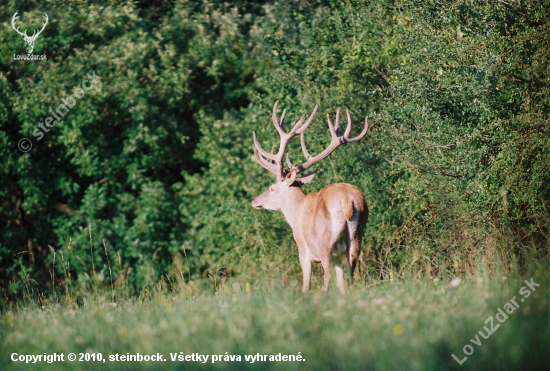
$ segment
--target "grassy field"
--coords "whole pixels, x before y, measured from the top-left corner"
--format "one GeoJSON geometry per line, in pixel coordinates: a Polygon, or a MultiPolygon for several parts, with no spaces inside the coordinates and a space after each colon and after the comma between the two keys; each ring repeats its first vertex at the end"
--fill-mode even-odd
{"type": "Polygon", "coordinates": [[[59,304],[38,301],[17,304],[2,312],[0,319],[0,370],[187,369],[324,370],[548,370],[550,366],[550,279],[547,267],[537,267],[520,276],[512,273],[507,276],[472,277],[461,282],[441,279],[406,280],[401,282],[358,284],[344,297],[334,289],[326,295],[315,288],[309,295],[300,295],[298,285],[280,286],[261,282],[248,285],[229,281],[215,293],[185,291],[175,294],[152,290],[137,299],[118,300],[115,306],[104,294],[89,295],[80,304],[72,303],[70,298],[58,298],[59,304]],[[55,363],[39,362],[34,364],[10,360],[25,355],[38,355],[64,353],[64,361],[55,363]],[[117,354],[164,355],[164,362],[136,362],[108,361],[117,354]],[[301,361],[246,360],[245,355],[291,355],[304,357],[301,361]],[[194,354],[209,355],[206,363],[172,360],[170,356],[194,354]],[[101,353],[106,362],[78,361],[81,353],[101,353]],[[493,334],[485,340],[478,332],[487,333],[493,326],[493,334]],[[76,353],[77,361],[67,361],[68,353],[76,353]],[[512,311],[505,320],[499,309],[512,311]],[[541,286],[529,287],[524,281],[531,281],[541,286]],[[218,360],[212,364],[212,355],[218,355],[218,360]],[[234,360],[223,360],[232,354],[234,360]],[[464,351],[472,354],[465,359],[464,351]],[[485,323],[491,315],[494,321],[485,323]]]}

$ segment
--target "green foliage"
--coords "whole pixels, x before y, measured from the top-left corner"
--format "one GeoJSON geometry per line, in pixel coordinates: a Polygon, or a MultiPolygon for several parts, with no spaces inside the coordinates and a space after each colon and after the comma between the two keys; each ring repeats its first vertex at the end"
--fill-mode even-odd
{"type": "MultiPolygon", "coordinates": [[[[163,278],[216,279],[242,275],[254,280],[266,275],[293,281],[300,275],[291,230],[280,214],[254,211],[248,203],[274,180],[253,161],[251,132],[255,130],[264,149],[276,143],[277,135],[268,118],[275,99],[287,110],[290,122],[320,103],[318,116],[305,135],[311,153],[318,153],[329,143],[324,116],[346,106],[352,111],[355,134],[368,114],[372,125],[365,140],[339,149],[321,164],[319,174],[305,191],[318,190],[331,182],[344,181],[362,188],[371,210],[359,272],[362,277],[393,278],[413,274],[437,275],[447,271],[459,274],[547,257],[550,189],[548,67],[550,59],[548,2],[439,2],[427,0],[405,6],[391,1],[309,1],[260,3],[182,2],[123,3],[111,1],[90,5],[75,1],[59,4],[11,3],[1,6],[2,38],[0,68],[0,170],[3,181],[0,185],[0,292],[11,297],[31,288],[43,292],[57,288],[81,290],[123,282],[136,291],[163,278]],[[51,21],[36,42],[35,53],[47,55],[48,61],[13,61],[11,55],[24,53],[23,41],[10,27],[11,15],[19,8],[21,24],[30,30],[46,11],[51,21]],[[32,136],[36,129],[92,71],[102,79],[40,140],[32,136]],[[33,139],[32,151],[21,154],[16,145],[23,136],[33,139]]],[[[294,164],[303,160],[296,140],[288,148],[294,164]]]]}
{"type": "MultiPolygon", "coordinates": [[[[48,53],[48,61],[29,63],[11,61],[3,65],[3,90],[9,104],[3,111],[3,151],[9,153],[2,168],[7,180],[2,186],[2,192],[9,197],[4,208],[6,214],[1,249],[4,283],[15,278],[13,254],[23,250],[28,264],[34,265],[40,258],[52,262],[49,245],[56,249],[67,249],[67,267],[75,275],[107,275],[108,258],[116,274],[129,275],[130,281],[140,286],[163,275],[184,240],[186,209],[179,211],[177,190],[184,180],[183,174],[193,174],[206,165],[196,160],[193,156],[200,131],[195,115],[205,109],[214,114],[247,104],[244,88],[252,75],[256,61],[246,56],[249,48],[240,31],[250,26],[250,16],[241,18],[237,8],[207,4],[196,6],[183,2],[175,6],[168,17],[152,22],[142,22],[137,8],[129,4],[110,3],[103,5],[81,6],[76,2],[50,13],[51,21],[41,37],[36,51],[48,53]],[[101,78],[101,85],[87,93],[67,115],[25,154],[14,152],[20,136],[28,137],[72,89],[83,81],[90,70],[101,78]],[[19,123],[17,130],[8,124],[10,120],[19,123]]],[[[14,32],[4,31],[9,42],[2,45],[4,55],[20,49],[21,43],[14,32]]],[[[33,267],[44,276],[39,281],[43,283],[50,266],[38,263],[33,267]]],[[[24,12],[26,21],[40,12],[24,12]]]]}
{"type": "Polygon", "coordinates": [[[497,3],[458,3],[439,8],[435,2],[427,1],[407,11],[412,16],[402,34],[403,52],[407,62],[393,68],[390,91],[381,114],[385,132],[402,144],[384,150],[396,169],[406,170],[408,177],[400,177],[396,185],[397,197],[406,211],[401,242],[407,246],[428,247],[429,253],[419,253],[431,259],[435,256],[447,262],[473,267],[489,252],[495,252],[503,257],[503,261],[518,259],[522,262],[534,255],[547,254],[549,185],[548,92],[548,41],[547,4],[535,2],[520,11],[497,3]]]}

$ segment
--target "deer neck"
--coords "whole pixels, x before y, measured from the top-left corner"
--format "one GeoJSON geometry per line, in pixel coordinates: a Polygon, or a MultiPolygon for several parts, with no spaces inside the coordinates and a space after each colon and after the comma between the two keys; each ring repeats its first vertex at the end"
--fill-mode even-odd
{"type": "Polygon", "coordinates": [[[293,228],[296,215],[299,208],[303,201],[306,196],[300,187],[294,187],[289,187],[288,195],[285,199],[281,207],[281,210],[288,224],[293,228]]]}

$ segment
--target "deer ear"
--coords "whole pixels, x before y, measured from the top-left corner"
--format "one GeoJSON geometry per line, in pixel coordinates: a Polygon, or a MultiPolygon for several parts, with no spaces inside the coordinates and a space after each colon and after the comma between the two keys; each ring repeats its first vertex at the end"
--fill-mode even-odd
{"type": "Polygon", "coordinates": [[[312,181],[315,175],[316,175],[316,171],[313,172],[308,174],[298,179],[297,181],[301,183],[301,185],[303,185],[307,184],[312,181]]]}
{"type": "Polygon", "coordinates": [[[285,184],[288,186],[290,186],[295,182],[296,178],[296,172],[294,171],[290,171],[285,177],[285,184]]]}

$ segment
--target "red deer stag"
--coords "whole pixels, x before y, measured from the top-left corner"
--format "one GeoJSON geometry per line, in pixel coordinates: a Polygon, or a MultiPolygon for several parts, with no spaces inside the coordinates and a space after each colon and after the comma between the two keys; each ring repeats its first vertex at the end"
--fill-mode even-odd
{"type": "Polygon", "coordinates": [[[306,113],[287,134],[284,128],[285,109],[279,122],[277,115],[278,101],[274,104],[272,120],[280,136],[279,150],[277,154],[269,153],[262,149],[257,140],[255,132],[253,134],[255,159],[264,168],[276,175],[277,181],[266,191],[252,201],[252,206],[257,209],[280,210],[293,231],[293,236],[299,249],[299,258],[303,274],[302,292],[307,292],[310,286],[311,270],[311,262],[321,262],[324,272],[323,290],[327,292],[331,273],[331,261],[335,263],[336,280],[339,290],[345,293],[344,265],[348,270],[353,284],[353,275],[361,249],[361,241],[368,214],[368,209],[361,191],[355,186],[345,183],[337,183],[326,186],[318,192],[312,192],[306,195],[300,187],[310,182],[315,175],[315,171],[298,178],[297,175],[327,157],[338,147],[343,144],[358,141],[364,137],[368,129],[368,118],[365,118],[365,125],[361,133],[355,137],[349,138],[352,124],[350,113],[346,109],[348,122],[344,135],[339,136],[340,126],[340,112],[337,110],[334,126],[327,113],[328,124],[331,135],[331,142],[325,150],[316,156],[310,156],[305,145],[304,132],[313,120],[318,107],[316,106],[305,123],[306,113]],[[300,134],[302,150],[307,162],[297,166],[292,166],[287,152],[286,161],[289,169],[284,168],[283,159],[289,140],[300,134]]]}

